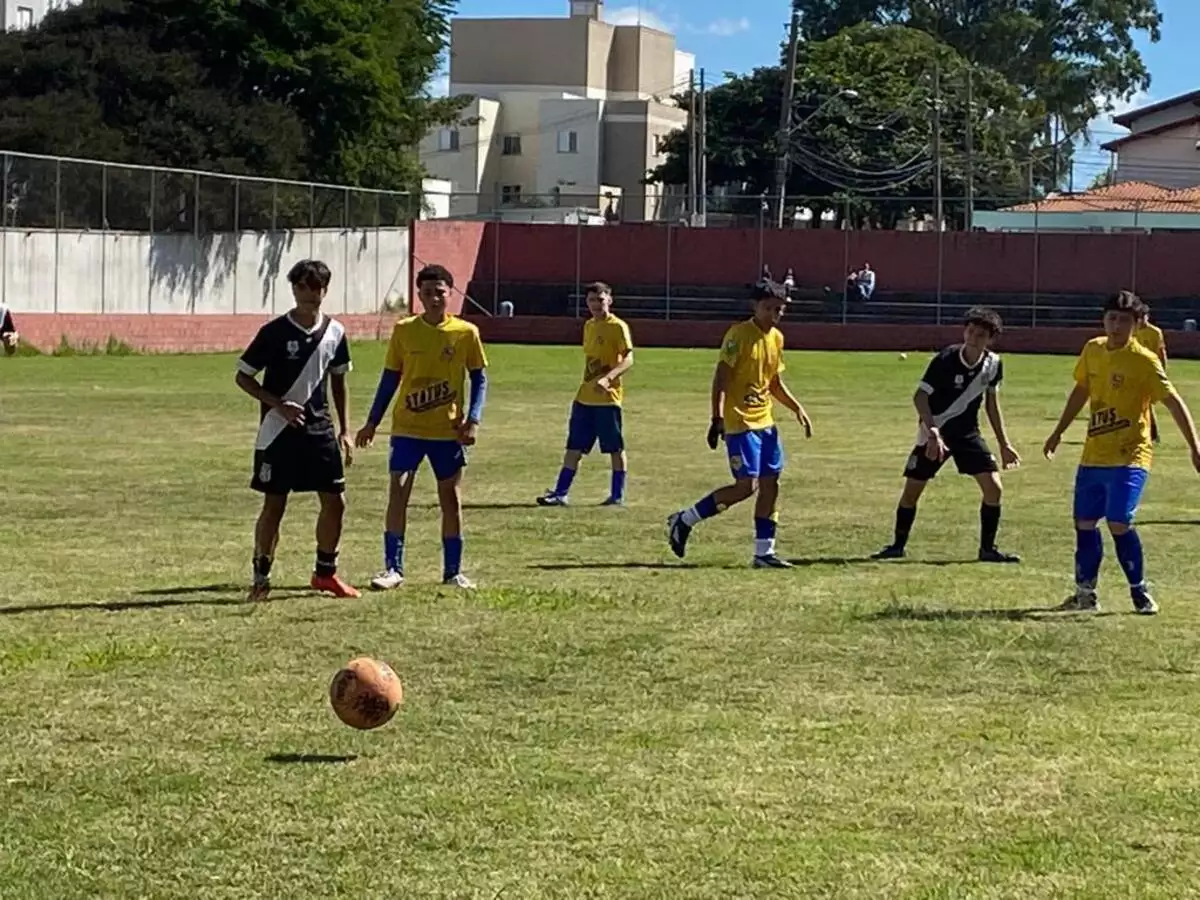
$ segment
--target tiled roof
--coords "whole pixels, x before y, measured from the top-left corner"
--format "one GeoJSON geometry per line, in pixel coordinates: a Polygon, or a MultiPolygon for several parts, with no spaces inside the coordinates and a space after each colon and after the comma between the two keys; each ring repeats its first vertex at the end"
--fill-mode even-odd
{"type": "Polygon", "coordinates": [[[1053,193],[1037,203],[1026,203],[1006,208],[1005,211],[1050,213],[1055,212],[1119,212],[1200,213],[1200,185],[1182,189],[1172,189],[1146,182],[1130,181],[1079,193],[1053,193]]]}

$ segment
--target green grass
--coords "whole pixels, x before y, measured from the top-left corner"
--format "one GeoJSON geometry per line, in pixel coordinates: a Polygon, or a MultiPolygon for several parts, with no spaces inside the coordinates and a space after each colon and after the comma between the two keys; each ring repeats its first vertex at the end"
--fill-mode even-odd
{"type": "MultiPolygon", "coordinates": [[[[1009,357],[1004,400],[1025,467],[1007,476],[1002,545],[1026,555],[1017,569],[972,566],[979,500],[973,483],[949,474],[935,482],[922,505],[909,562],[887,565],[856,562],[886,542],[915,419],[908,401],[924,355],[792,354],[788,376],[816,421],[811,443],[783,423],[790,462],[783,490],[781,552],[805,562],[793,572],[749,572],[750,509],[741,507],[697,529],[686,566],[671,558],[661,534],[664,516],[726,480],[724,459],[703,446],[712,351],[640,351],[629,389],[630,507],[597,509],[608,483],[601,459],[587,459],[569,510],[530,508],[557,471],[568,403],[580,366],[577,349],[495,347],[487,420],[467,478],[467,567],[484,587],[472,596],[440,590],[438,524],[429,472],[421,474],[409,544],[410,587],[348,603],[308,595],[314,500],[296,499],[285,523],[275,602],[243,604],[256,497],[247,489],[254,406],[234,388],[231,356],[0,359],[0,457],[4,462],[4,514],[0,521],[0,898],[766,898],[1175,898],[1194,895],[1200,880],[1200,769],[1194,760],[1200,700],[1197,485],[1180,438],[1169,429],[1142,511],[1142,530],[1163,614],[1151,621],[1133,616],[1109,545],[1099,617],[1021,612],[1057,603],[1069,588],[1073,547],[1069,510],[1076,442],[1052,465],[1037,454],[1069,386],[1070,359],[1009,357]],[[386,729],[364,734],[341,727],[326,705],[330,676],[357,653],[388,659],[406,681],[407,705],[386,729]]],[[[351,469],[343,571],[361,583],[378,567],[386,453],[376,448],[351,469]]],[[[358,346],[351,393],[357,422],[369,400],[383,348],[358,346]]],[[[1172,365],[1183,394],[1200,398],[1200,364],[1172,365]]]]}

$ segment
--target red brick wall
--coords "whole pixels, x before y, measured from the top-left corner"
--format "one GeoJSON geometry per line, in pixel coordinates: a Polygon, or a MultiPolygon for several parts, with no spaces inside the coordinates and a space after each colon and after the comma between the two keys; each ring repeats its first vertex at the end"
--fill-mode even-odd
{"type": "MultiPolygon", "coordinates": [[[[62,315],[25,313],[14,315],[23,340],[46,351],[52,350],[65,335],[71,344],[103,344],[111,336],[143,352],[211,352],[243,349],[267,317],[248,315],[62,315]]],[[[914,326],[785,323],[783,328],[789,349],[908,352],[934,349],[956,340],[962,334],[959,326],[914,326]]],[[[486,342],[497,343],[538,344],[576,344],[580,340],[582,321],[560,317],[473,318],[486,342]]],[[[636,345],[650,347],[717,347],[729,322],[670,322],[659,320],[635,320],[630,323],[636,345]]],[[[1068,328],[1008,329],[1002,338],[1001,349],[1010,352],[1055,353],[1074,354],[1097,330],[1068,328]]],[[[387,339],[395,318],[389,315],[338,315],[351,337],[359,340],[387,339]]],[[[1171,332],[1167,336],[1171,356],[1200,358],[1200,332],[1171,332]]]]}
{"type": "Polygon", "coordinates": [[[1133,235],[1077,234],[945,233],[940,251],[938,234],[883,231],[692,229],[636,224],[606,227],[507,224],[429,220],[414,223],[412,245],[427,261],[442,256],[462,287],[471,278],[503,282],[569,284],[575,281],[577,261],[582,282],[601,279],[620,285],[663,284],[717,286],[745,284],[757,277],[760,241],[764,260],[778,273],[791,266],[800,285],[841,285],[849,266],[869,262],[878,272],[881,291],[935,291],[940,257],[943,290],[1009,293],[1108,293],[1119,288],[1133,288],[1149,298],[1195,294],[1195,274],[1180,262],[1200,254],[1200,234],[1162,233],[1133,235]]]}
{"type": "Polygon", "coordinates": [[[481,256],[493,251],[485,251],[484,244],[496,238],[493,230],[490,234],[486,227],[489,223],[465,221],[439,220],[414,220],[410,232],[410,288],[411,308],[416,312],[421,311],[415,284],[416,275],[423,266],[430,264],[440,264],[451,272],[457,289],[451,293],[450,312],[459,313],[464,305],[463,294],[477,270],[481,256]]]}
{"type": "MultiPolygon", "coordinates": [[[[901,352],[934,350],[962,338],[962,326],[905,326],[858,324],[851,325],[784,322],[783,328],[787,348],[797,350],[886,351],[901,352]]],[[[581,338],[582,321],[555,317],[475,318],[485,341],[495,343],[540,344],[576,344],[581,338]]],[[[632,320],[630,324],[635,345],[649,347],[718,347],[729,322],[670,322],[659,320],[632,320]]],[[[1098,330],[1075,328],[1013,328],[1004,333],[998,348],[1005,352],[1076,354],[1085,342],[1098,334],[1098,330]]],[[[1176,357],[1200,358],[1200,332],[1172,332],[1167,333],[1169,353],[1176,357]]]]}
{"type": "MultiPolygon", "coordinates": [[[[47,352],[58,346],[64,335],[72,346],[104,344],[111,336],[138,350],[148,352],[198,352],[240,350],[247,345],[259,327],[271,317],[249,315],[126,315],[53,314],[14,313],[14,320],[23,341],[47,352]]],[[[352,338],[363,339],[384,338],[389,337],[394,315],[338,315],[338,320],[342,322],[352,338]]]]}

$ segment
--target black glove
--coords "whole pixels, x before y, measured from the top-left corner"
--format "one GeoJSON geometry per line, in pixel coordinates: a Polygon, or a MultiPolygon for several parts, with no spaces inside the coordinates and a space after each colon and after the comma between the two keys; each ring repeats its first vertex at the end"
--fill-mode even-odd
{"type": "Polygon", "coordinates": [[[724,428],[722,419],[718,417],[714,417],[711,422],[707,435],[707,442],[710,449],[715,450],[720,440],[724,433],[724,428]]]}

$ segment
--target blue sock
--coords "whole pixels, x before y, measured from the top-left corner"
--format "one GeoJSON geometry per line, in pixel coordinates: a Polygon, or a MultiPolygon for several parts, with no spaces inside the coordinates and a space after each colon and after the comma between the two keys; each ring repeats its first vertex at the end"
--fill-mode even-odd
{"type": "Polygon", "coordinates": [[[754,521],[755,531],[755,557],[772,556],[775,552],[776,520],[770,518],[755,517],[754,521]]]}
{"type": "Polygon", "coordinates": [[[554,491],[554,494],[558,496],[567,496],[574,478],[576,474],[576,470],[564,467],[560,471],[554,491]]]}
{"type": "Polygon", "coordinates": [[[1077,545],[1075,559],[1075,576],[1077,585],[1085,585],[1094,587],[1097,581],[1103,554],[1103,546],[1101,534],[1098,529],[1086,530],[1076,529],[1077,545]]]}
{"type": "Polygon", "coordinates": [[[404,538],[403,534],[385,530],[384,539],[385,563],[385,570],[403,573],[404,538]]]}
{"type": "Polygon", "coordinates": [[[443,555],[444,559],[443,580],[448,579],[460,574],[463,551],[463,540],[460,534],[459,536],[443,537],[443,555]]]}
{"type": "Polygon", "coordinates": [[[626,474],[625,470],[613,470],[611,478],[611,496],[618,499],[623,499],[625,494],[626,474]]]}
{"type": "Polygon", "coordinates": [[[716,516],[721,510],[718,506],[714,496],[710,494],[699,501],[693,506],[683,511],[682,516],[684,524],[690,527],[702,520],[716,516]]]}
{"type": "Polygon", "coordinates": [[[1144,563],[1143,548],[1137,531],[1131,528],[1127,533],[1113,536],[1117,555],[1131,587],[1141,587],[1144,582],[1144,563]]]}

